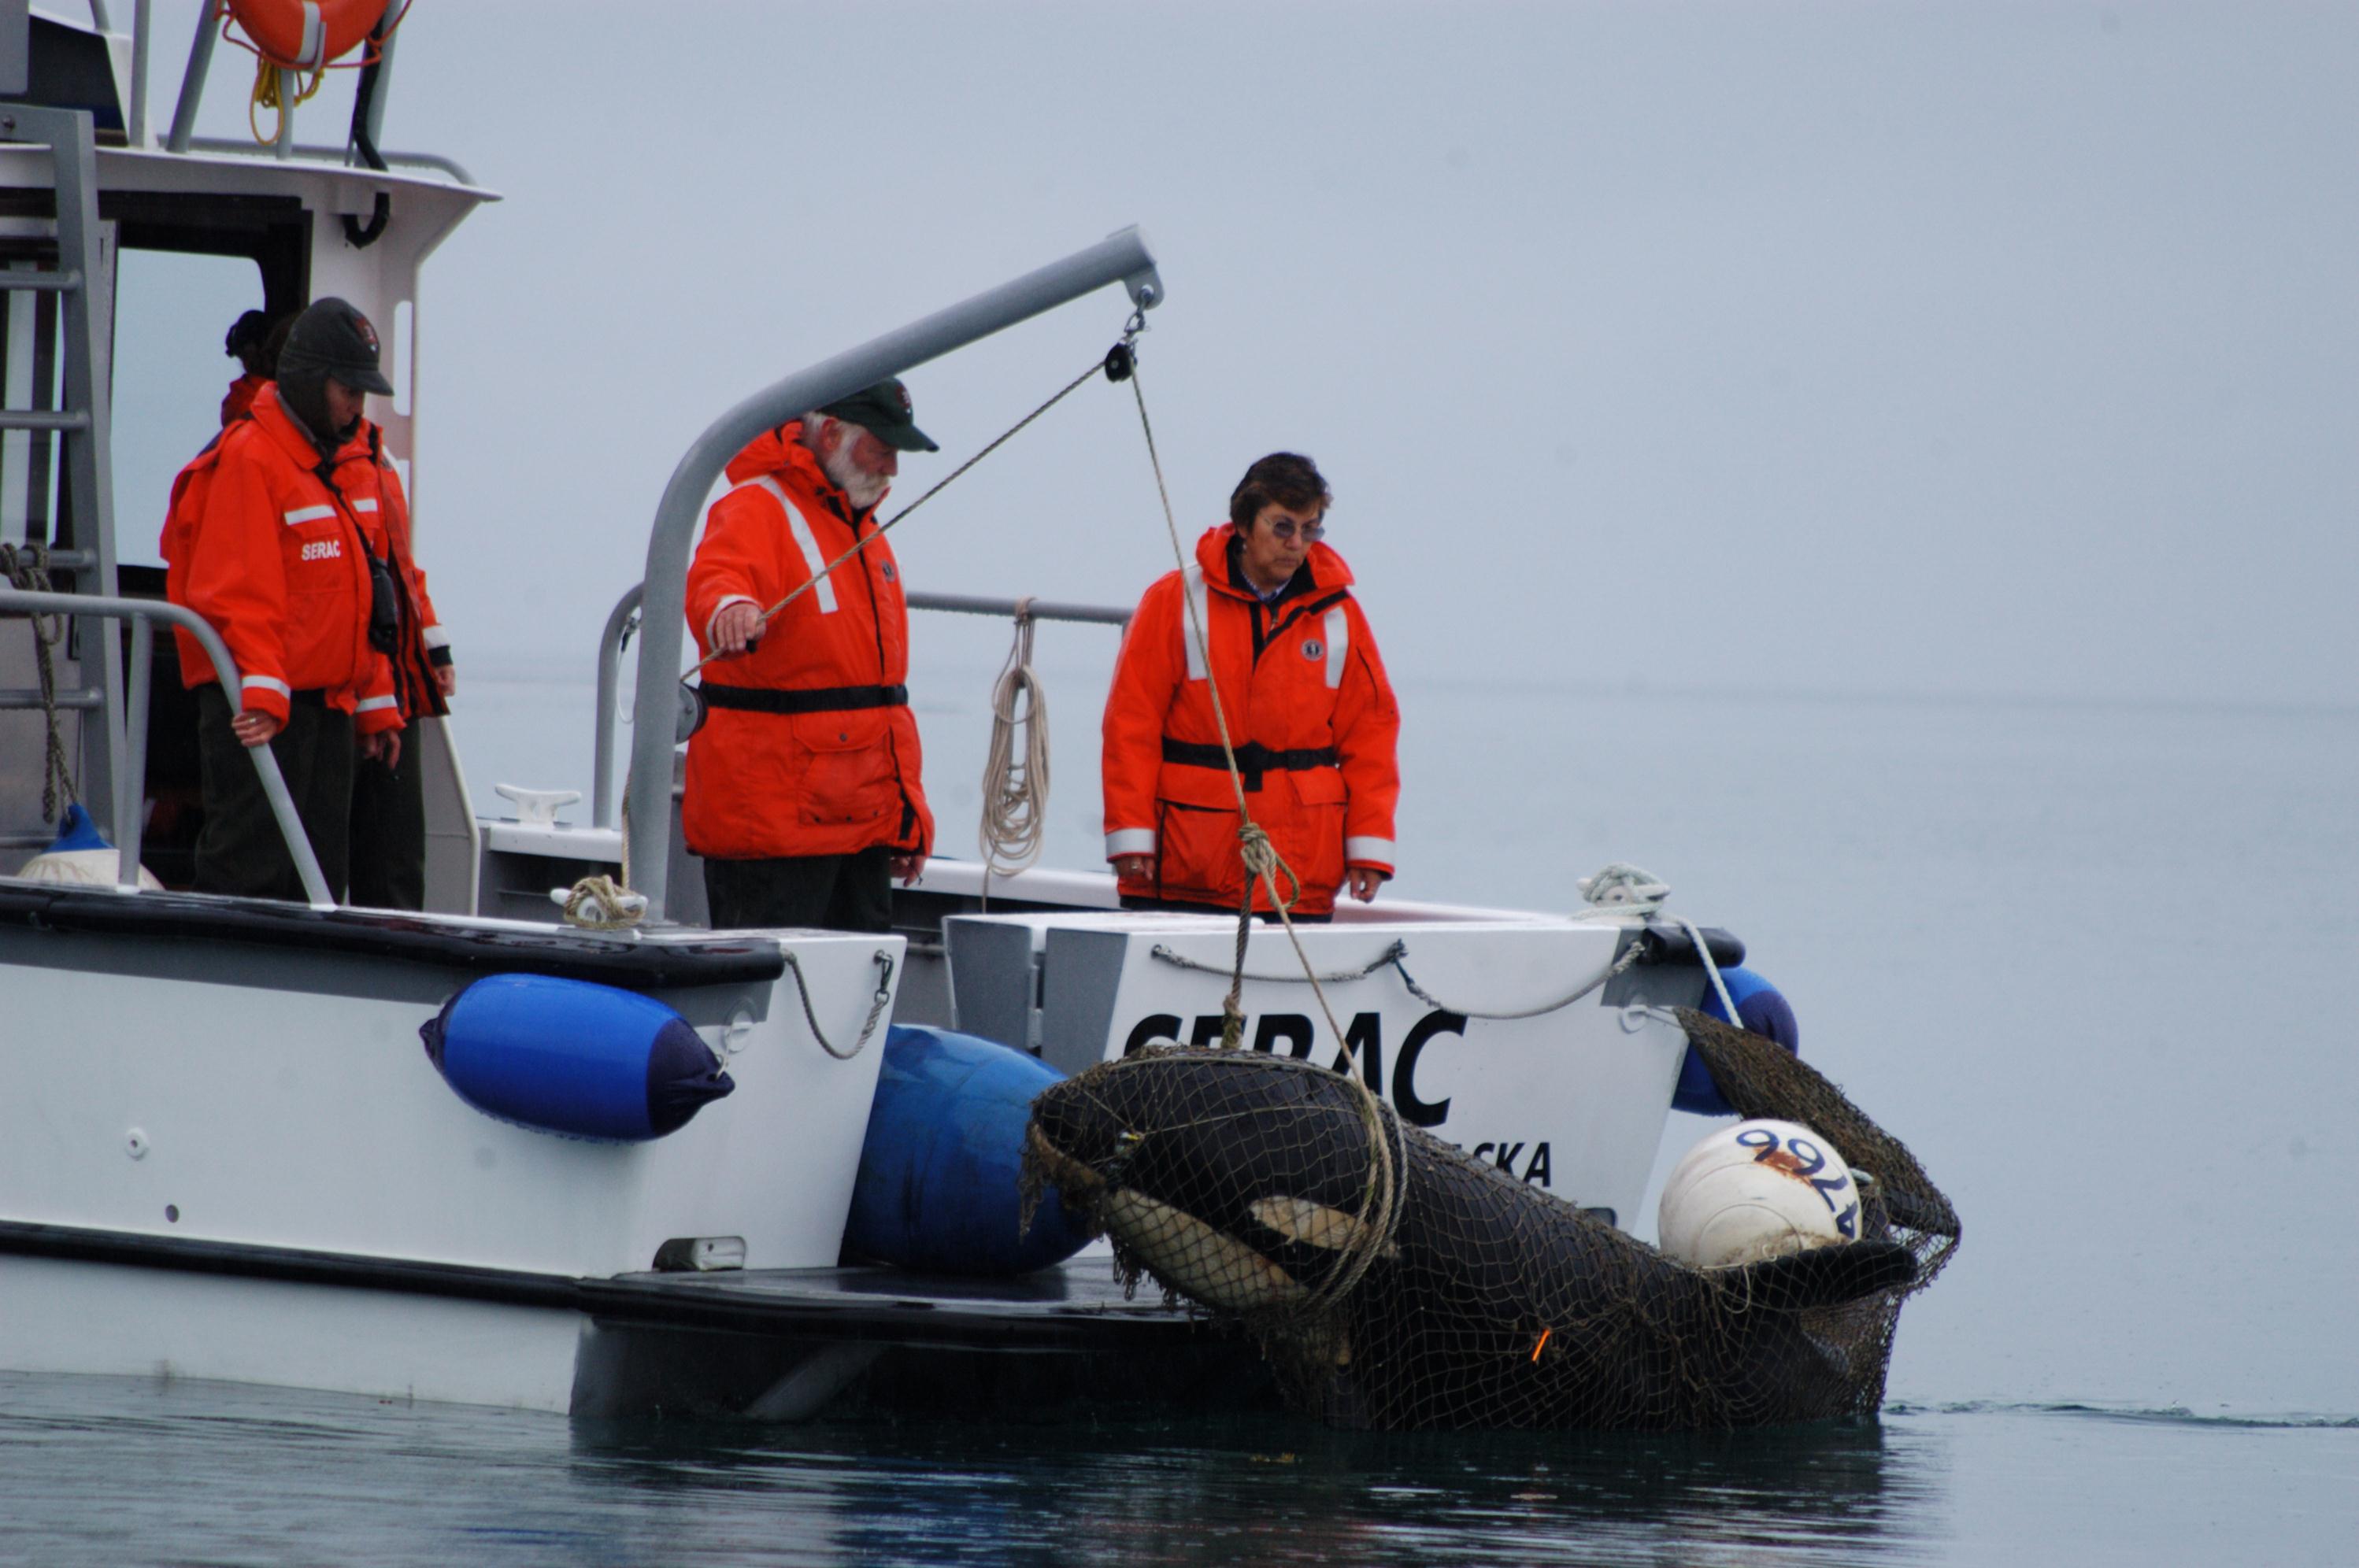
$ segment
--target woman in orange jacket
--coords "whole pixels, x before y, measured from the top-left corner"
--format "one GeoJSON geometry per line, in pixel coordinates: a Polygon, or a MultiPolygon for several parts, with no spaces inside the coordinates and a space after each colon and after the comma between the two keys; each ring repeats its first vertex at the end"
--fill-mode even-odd
{"type": "MultiPolygon", "coordinates": [[[[1398,708],[1344,561],[1321,540],[1332,493],[1310,459],[1280,451],[1254,463],[1231,497],[1231,521],[1202,535],[1190,568],[1168,574],[1147,590],[1125,636],[1104,712],[1103,761],[1106,846],[1125,907],[1236,911],[1246,892],[1235,797],[1212,708],[1211,679],[1217,687],[1251,815],[1293,872],[1299,892],[1289,911],[1297,919],[1328,919],[1340,886],[1364,903],[1394,871],[1398,708]],[[1193,600],[1210,653],[1208,669],[1186,606],[1193,600]]],[[[1267,887],[1252,888],[1254,908],[1272,912],[1267,887]]]]}
{"type": "Polygon", "coordinates": [[[401,719],[387,653],[397,628],[390,573],[369,543],[353,499],[337,479],[359,435],[366,393],[391,391],[377,366],[377,338],[364,316],[342,299],[321,298],[297,319],[281,354],[278,381],[260,388],[248,410],[178,476],[162,542],[168,600],[196,611],[214,626],[237,665],[242,693],[234,714],[195,639],[179,633],[184,681],[197,690],[204,820],[195,853],[199,891],[296,899],[302,892],[245,748],[270,744],[332,892],[342,896],[355,753],[390,762],[397,753],[401,719]]]}

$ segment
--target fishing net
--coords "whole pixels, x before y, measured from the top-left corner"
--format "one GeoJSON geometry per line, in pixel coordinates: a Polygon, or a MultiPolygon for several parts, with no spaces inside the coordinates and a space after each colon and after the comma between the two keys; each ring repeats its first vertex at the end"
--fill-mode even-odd
{"type": "Polygon", "coordinates": [[[1107,1233],[1127,1282],[1149,1276],[1169,1294],[1242,1323],[1258,1343],[1294,1407],[1342,1425],[1378,1429],[1462,1428],[1712,1429],[1866,1414],[1878,1407],[1898,1310],[1944,1266],[1958,1239],[1956,1215],[1912,1157],[1813,1069],[1770,1043],[1685,1010],[1680,1019],[1723,1093],[1742,1114],[1804,1122],[1843,1152],[1863,1189],[1859,1240],[1710,1272],[1685,1266],[1567,1203],[1401,1122],[1353,1079],[1299,1060],[1246,1052],[1152,1047],[1054,1086],[1036,1101],[1027,1150],[1027,1183],[1056,1185],[1069,1213],[1107,1233]]]}

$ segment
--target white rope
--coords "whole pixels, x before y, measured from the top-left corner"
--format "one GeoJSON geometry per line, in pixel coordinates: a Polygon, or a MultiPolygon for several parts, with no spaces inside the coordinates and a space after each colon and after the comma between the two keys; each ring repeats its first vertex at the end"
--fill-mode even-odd
{"type": "Polygon", "coordinates": [[[1016,601],[1015,642],[992,694],[993,728],[982,781],[982,813],[978,836],[987,877],[1013,875],[1033,863],[1042,851],[1049,792],[1049,741],[1045,694],[1031,667],[1034,622],[1030,611],[1033,600],[1028,596],[1016,601]]]}
{"type": "MultiPolygon", "coordinates": [[[[1669,885],[1644,870],[1625,862],[1614,862],[1577,883],[1588,906],[1577,919],[1604,915],[1653,914],[1659,911],[1670,893],[1669,885]]],[[[1687,934],[1733,1026],[1745,1027],[1719,968],[1698,926],[1683,916],[1668,916],[1687,934]]]]}
{"type": "Polygon", "coordinates": [[[1614,914],[1647,914],[1658,910],[1669,895],[1669,886],[1644,870],[1624,862],[1613,862],[1588,877],[1580,879],[1576,884],[1589,907],[1581,913],[1582,917],[1614,914]]]}
{"type": "Polygon", "coordinates": [[[1681,916],[1673,916],[1674,921],[1688,934],[1701,964],[1705,968],[1726,1014],[1727,1021],[1734,1028],[1744,1029],[1745,1025],[1727,987],[1702,935],[1693,923],[1681,916]]]}

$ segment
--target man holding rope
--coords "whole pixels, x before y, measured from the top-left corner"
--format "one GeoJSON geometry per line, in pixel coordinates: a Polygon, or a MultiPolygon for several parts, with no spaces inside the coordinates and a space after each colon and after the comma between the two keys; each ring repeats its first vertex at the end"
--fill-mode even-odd
{"type": "Polygon", "coordinates": [[[922,790],[919,738],[907,702],[907,611],[897,560],[881,536],[823,576],[821,569],[877,531],[875,514],[897,471],[897,453],[940,449],[914,424],[909,395],[893,378],[755,438],[726,468],[734,489],[713,504],[687,579],[687,615],[707,668],[701,690],[711,717],[689,744],[682,825],[689,848],[702,858],[712,927],[788,925],[878,932],[889,927],[891,879],[913,883],[923,868],[934,827],[922,790]],[[764,611],[794,595],[772,621],[764,611]]]}
{"type": "MultiPolygon", "coordinates": [[[[1125,907],[1236,913],[1249,894],[1240,839],[1239,782],[1247,812],[1292,873],[1277,872],[1277,890],[1297,922],[1330,919],[1339,886],[1365,903],[1394,871],[1398,708],[1343,559],[1321,541],[1332,494],[1310,459],[1279,451],[1253,463],[1232,496],[1230,522],[1205,532],[1186,571],[1171,571],[1148,589],[1125,634],[1104,710],[1103,762],[1106,843],[1125,907]],[[1231,780],[1223,719],[1239,778],[1231,780]]],[[[1255,884],[1249,895],[1257,913],[1273,914],[1268,887],[1255,884]]]]}

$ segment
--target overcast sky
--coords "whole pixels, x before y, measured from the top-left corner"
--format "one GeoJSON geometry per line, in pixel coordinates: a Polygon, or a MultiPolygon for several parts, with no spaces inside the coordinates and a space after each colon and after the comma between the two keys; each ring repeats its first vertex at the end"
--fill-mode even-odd
{"type": "MultiPolygon", "coordinates": [[[[584,661],[613,596],[639,574],[652,509],[683,448],[717,413],[768,380],[1138,222],[1170,287],[1146,349],[1145,382],[1187,534],[1217,518],[1244,464],[1279,446],[1314,454],[1338,492],[1332,524],[1397,676],[1702,687],[2354,704],[2359,630],[2359,6],[1969,4],[666,5],[420,0],[400,43],[385,142],[453,155],[506,199],[473,217],[429,263],[423,290],[419,547],[463,648],[584,661]],[[516,614],[522,584],[546,597],[545,618],[516,614]]],[[[1127,602],[1171,559],[1129,402],[1101,384],[946,493],[896,537],[913,586],[1127,602]]],[[[1110,292],[911,376],[919,418],[946,451],[904,469],[910,495],[1103,351],[1126,309],[1110,292]]],[[[341,85],[306,115],[306,139],[341,131],[341,85]]],[[[231,130],[244,93],[217,83],[207,129],[231,130]]],[[[177,54],[193,12],[163,4],[157,37],[177,54]]]]}

